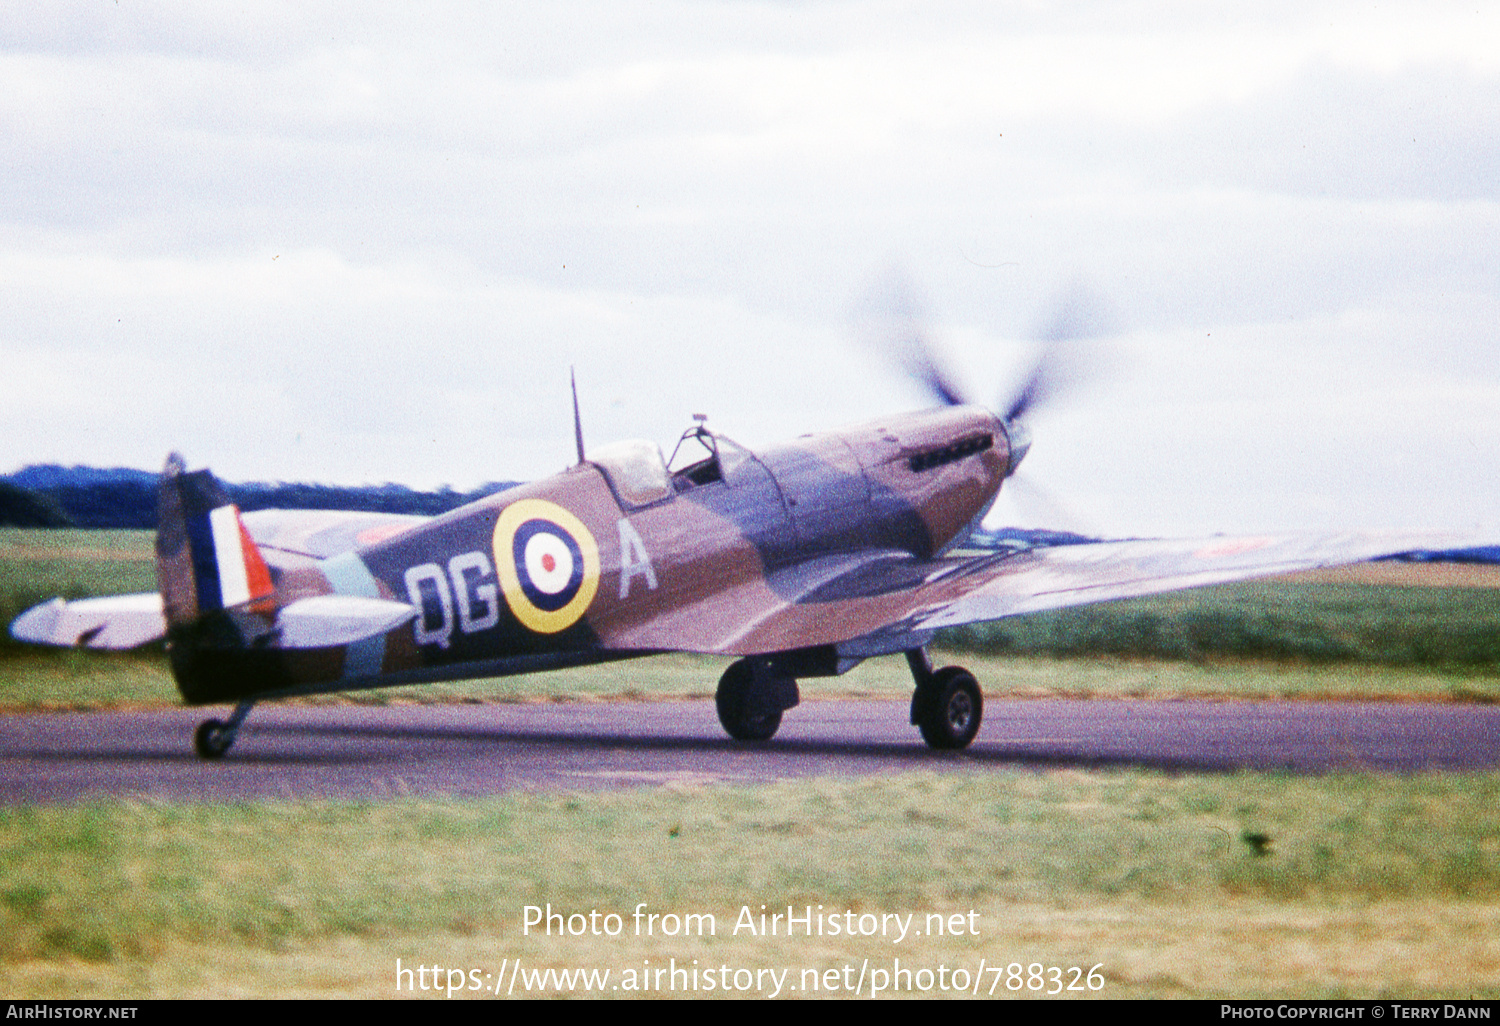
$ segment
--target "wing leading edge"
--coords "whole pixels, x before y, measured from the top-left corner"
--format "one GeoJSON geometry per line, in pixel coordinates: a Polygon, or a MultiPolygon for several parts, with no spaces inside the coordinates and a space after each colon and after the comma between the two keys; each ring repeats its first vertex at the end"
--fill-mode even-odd
{"type": "Polygon", "coordinates": [[[609,641],[622,647],[675,649],[727,655],[749,655],[834,644],[865,655],[901,651],[937,629],[1040,611],[1187,589],[1297,571],[1356,563],[1418,550],[1444,550],[1476,544],[1474,537],[1456,534],[1364,532],[1314,535],[1276,535],[1106,542],[926,561],[886,551],[790,568],[760,584],[729,590],[648,621],[609,641]]]}
{"type": "Polygon", "coordinates": [[[1144,540],[1074,545],[1023,552],[1002,560],[992,571],[979,571],[981,582],[956,597],[913,610],[923,628],[942,628],[1021,614],[1212,585],[1291,572],[1363,562],[1417,550],[1453,548],[1464,540],[1458,535],[1358,532],[1323,535],[1272,535],[1175,540],[1144,540]]]}

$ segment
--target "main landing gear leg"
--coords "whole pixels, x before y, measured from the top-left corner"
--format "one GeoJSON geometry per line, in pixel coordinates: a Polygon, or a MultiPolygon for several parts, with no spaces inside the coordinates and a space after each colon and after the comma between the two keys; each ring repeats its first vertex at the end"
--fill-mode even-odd
{"type": "Polygon", "coordinates": [[[916,686],[911,705],[911,722],[918,726],[923,738],[931,748],[941,750],[959,750],[968,746],[977,735],[982,717],[982,695],[976,680],[967,670],[953,665],[934,671],[924,648],[916,648],[905,652],[916,686]]]}
{"type": "Polygon", "coordinates": [[[200,724],[194,733],[194,746],[197,753],[201,758],[210,760],[222,758],[233,745],[239,728],[255,704],[253,701],[243,701],[238,704],[227,722],[216,719],[209,719],[200,724]]]}

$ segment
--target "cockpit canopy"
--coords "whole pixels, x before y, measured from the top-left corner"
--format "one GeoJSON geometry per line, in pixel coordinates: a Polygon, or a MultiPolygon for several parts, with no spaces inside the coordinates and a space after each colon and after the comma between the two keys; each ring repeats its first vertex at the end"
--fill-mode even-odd
{"type": "Polygon", "coordinates": [[[640,507],[663,500],[672,494],[729,479],[737,468],[754,458],[750,452],[731,440],[708,430],[701,421],[680,437],[670,461],[664,460],[659,446],[653,440],[631,439],[609,443],[587,453],[587,460],[604,472],[620,501],[630,507],[640,507]]]}
{"type": "Polygon", "coordinates": [[[700,419],[697,424],[683,433],[668,463],[674,486],[678,492],[720,481],[734,482],[736,469],[754,458],[751,452],[729,438],[709,430],[700,419]]]}
{"type": "Polygon", "coordinates": [[[627,439],[603,445],[587,454],[587,459],[605,472],[621,502],[631,506],[643,506],[665,498],[672,493],[672,484],[660,447],[653,441],[641,439],[627,439]]]}

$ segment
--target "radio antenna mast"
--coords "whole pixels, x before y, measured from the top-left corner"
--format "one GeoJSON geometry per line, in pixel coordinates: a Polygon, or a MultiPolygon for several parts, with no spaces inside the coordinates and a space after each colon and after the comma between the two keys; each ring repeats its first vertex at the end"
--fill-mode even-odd
{"type": "Polygon", "coordinates": [[[572,393],[573,413],[576,449],[579,465],[585,461],[585,451],[582,432],[575,372],[574,368],[570,365],[570,381],[572,393]]]}

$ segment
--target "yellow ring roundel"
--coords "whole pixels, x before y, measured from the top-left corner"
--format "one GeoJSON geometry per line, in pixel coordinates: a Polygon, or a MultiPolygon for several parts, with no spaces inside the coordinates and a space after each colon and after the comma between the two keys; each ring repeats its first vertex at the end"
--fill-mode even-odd
{"type": "Polygon", "coordinates": [[[600,575],[600,560],[596,542],[582,521],[562,507],[542,499],[522,499],[503,509],[493,532],[494,561],[502,592],[512,612],[523,625],[539,633],[557,633],[576,623],[588,608],[596,592],[600,575]]]}

